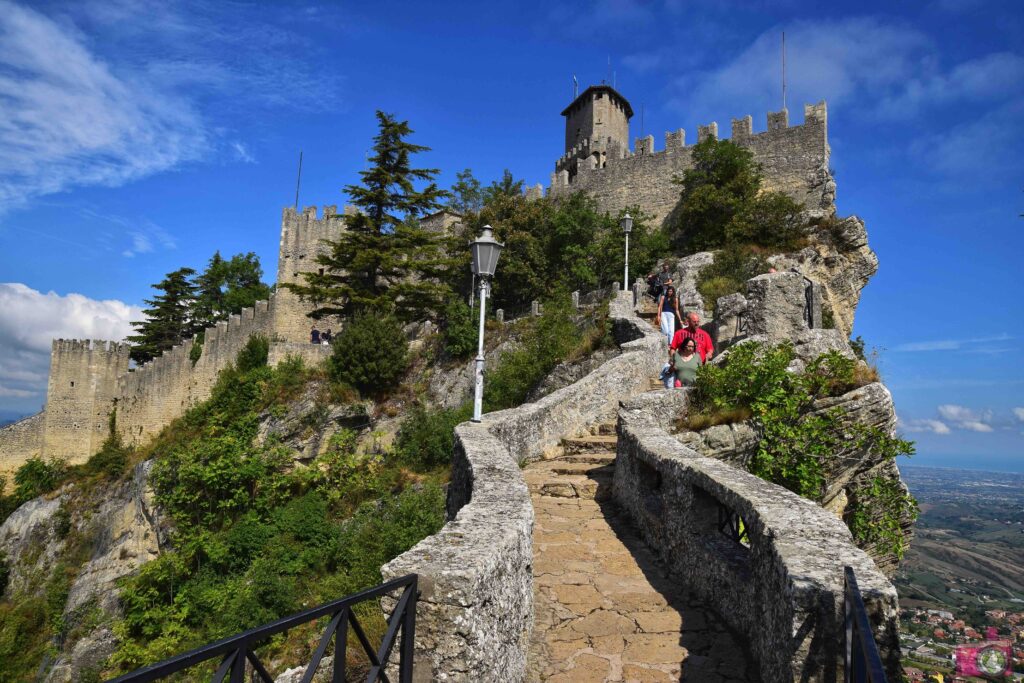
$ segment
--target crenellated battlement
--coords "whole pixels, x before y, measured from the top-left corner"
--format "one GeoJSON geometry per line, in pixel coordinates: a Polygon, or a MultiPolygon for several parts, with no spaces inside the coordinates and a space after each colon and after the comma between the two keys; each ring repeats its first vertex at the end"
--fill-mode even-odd
{"type": "Polygon", "coordinates": [[[51,347],[51,353],[56,354],[86,353],[95,354],[104,354],[116,357],[128,357],[131,348],[128,343],[103,340],[53,339],[51,347]]]}
{"type": "MultiPolygon", "coordinates": [[[[691,166],[693,145],[686,145],[686,130],[666,131],[664,149],[656,150],[653,134],[635,139],[633,150],[624,149],[612,140],[581,140],[558,159],[550,181],[553,195],[583,191],[595,197],[601,209],[614,213],[632,204],[640,203],[660,221],[670,214],[678,199],[679,187],[671,181],[691,166]]],[[[753,152],[756,161],[763,166],[766,188],[785,192],[812,211],[832,212],[835,186],[828,172],[827,105],[824,101],[804,106],[804,123],[790,127],[788,110],[766,113],[766,130],[755,133],[751,115],[731,120],[731,140],[753,152]]],[[[698,126],[697,142],[720,138],[717,121],[698,126]]]]}

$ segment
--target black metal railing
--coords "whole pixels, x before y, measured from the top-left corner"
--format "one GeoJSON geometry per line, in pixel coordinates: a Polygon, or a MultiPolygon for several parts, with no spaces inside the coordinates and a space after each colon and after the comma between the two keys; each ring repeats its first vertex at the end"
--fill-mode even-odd
{"type": "Polygon", "coordinates": [[[845,610],[845,683],[887,683],[886,677],[877,645],[871,627],[867,612],[852,568],[848,566],[844,568],[845,574],[844,606],[845,610]]]}
{"type": "Polygon", "coordinates": [[[745,547],[750,547],[750,540],[748,535],[746,526],[741,516],[720,502],[717,503],[718,514],[718,519],[717,528],[720,533],[734,542],[745,547]]]}
{"type": "Polygon", "coordinates": [[[370,667],[366,682],[391,681],[385,671],[399,631],[402,636],[398,669],[398,683],[411,683],[412,679],[417,595],[417,575],[411,574],[375,587],[273,622],[137,670],[114,679],[110,683],[143,683],[164,678],[209,661],[220,659],[220,664],[210,681],[220,683],[226,679],[232,683],[244,683],[248,668],[252,674],[252,679],[270,683],[274,680],[256,654],[255,649],[272,636],[294,627],[325,617],[330,620],[302,677],[302,683],[311,683],[333,638],[334,648],[332,683],[346,681],[345,668],[349,626],[369,660],[370,667]],[[374,649],[352,609],[354,605],[386,596],[402,588],[395,608],[387,620],[387,626],[381,645],[374,649]]]}

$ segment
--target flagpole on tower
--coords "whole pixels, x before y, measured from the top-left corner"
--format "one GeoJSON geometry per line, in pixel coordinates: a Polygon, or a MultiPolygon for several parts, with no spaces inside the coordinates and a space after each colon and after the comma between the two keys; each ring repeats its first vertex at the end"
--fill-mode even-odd
{"type": "Polygon", "coordinates": [[[786,59],[785,38],[785,34],[783,30],[782,35],[782,107],[784,111],[786,108],[786,59]]]}

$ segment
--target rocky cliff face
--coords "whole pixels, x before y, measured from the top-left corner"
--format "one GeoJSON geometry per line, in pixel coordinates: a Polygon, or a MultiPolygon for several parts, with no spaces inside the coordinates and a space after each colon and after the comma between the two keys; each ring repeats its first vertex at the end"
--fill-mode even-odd
{"type": "Polygon", "coordinates": [[[110,485],[100,485],[88,491],[69,484],[50,497],[37,498],[19,507],[0,527],[0,551],[6,555],[11,572],[6,597],[41,593],[53,574],[67,566],[75,570],[63,611],[64,630],[58,637],[56,658],[45,679],[49,682],[80,680],[82,672],[97,668],[114,650],[115,642],[109,625],[120,613],[117,582],[157,556],[167,541],[169,528],[156,507],[148,483],[151,461],[138,464],[128,478],[110,485]]]}

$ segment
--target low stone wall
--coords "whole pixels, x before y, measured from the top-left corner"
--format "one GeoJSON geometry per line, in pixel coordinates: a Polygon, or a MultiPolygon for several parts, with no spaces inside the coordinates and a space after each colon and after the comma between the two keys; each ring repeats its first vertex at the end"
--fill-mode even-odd
{"type": "Polygon", "coordinates": [[[269,347],[268,358],[268,365],[274,367],[284,360],[289,357],[301,357],[307,367],[315,367],[331,356],[332,348],[328,345],[315,345],[311,343],[281,342],[272,342],[269,347]]]}
{"type": "Polygon", "coordinates": [[[620,292],[609,306],[617,340],[623,352],[584,378],[538,401],[484,416],[482,423],[465,422],[456,428],[454,457],[447,504],[448,524],[440,531],[381,568],[385,580],[411,573],[419,574],[422,593],[416,627],[416,681],[520,681],[525,679],[527,646],[533,621],[532,554],[533,509],[519,464],[542,456],[545,451],[555,448],[562,439],[580,434],[592,423],[613,416],[621,400],[647,390],[650,375],[656,373],[662,352],[660,335],[634,314],[631,292],[620,292]]]}
{"type": "Polygon", "coordinates": [[[851,566],[856,574],[891,681],[900,679],[897,594],[894,588],[864,552],[856,548],[846,526],[832,514],[808,500],[721,461],[701,456],[668,433],[665,421],[685,408],[686,391],[659,391],[636,397],[624,404],[619,413],[619,441],[613,488],[614,499],[627,511],[651,547],[659,553],[670,571],[721,615],[748,642],[764,683],[799,681],[837,682],[843,680],[843,650],[844,566],[851,566]],[[723,520],[740,518],[749,542],[736,542],[719,530],[723,520]]]}
{"type": "Polygon", "coordinates": [[[26,461],[31,458],[40,455],[43,429],[45,421],[45,413],[41,412],[0,428],[0,475],[12,473],[26,461]]]}

